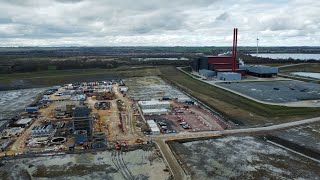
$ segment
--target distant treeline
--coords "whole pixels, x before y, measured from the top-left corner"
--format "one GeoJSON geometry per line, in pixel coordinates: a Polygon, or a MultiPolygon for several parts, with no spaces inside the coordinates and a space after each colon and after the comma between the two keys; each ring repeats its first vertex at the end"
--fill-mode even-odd
{"type": "Polygon", "coordinates": [[[114,68],[122,66],[147,65],[175,65],[179,66],[184,65],[189,65],[191,61],[169,60],[171,61],[163,60],[143,61],[125,60],[117,59],[111,60],[107,60],[90,58],[86,58],[82,57],[83,58],[69,59],[63,59],[59,60],[59,59],[50,60],[50,58],[44,59],[39,59],[35,58],[29,59],[19,59],[7,61],[0,61],[0,74],[7,74],[21,72],[30,72],[50,70],[59,70],[78,69],[99,68],[103,69],[107,69],[114,68]]]}
{"type": "MultiPolygon", "coordinates": [[[[121,47],[0,47],[0,56],[3,57],[17,58],[22,57],[61,57],[84,56],[129,56],[131,57],[147,55],[179,55],[179,56],[184,55],[192,54],[201,53],[209,55],[218,55],[216,54],[232,51],[232,45],[230,42],[230,46],[222,47],[213,46],[193,47],[182,46],[164,47],[141,46],[121,47]]],[[[258,48],[260,53],[311,53],[309,54],[315,53],[320,54],[320,47],[305,46],[285,47],[262,47],[262,46],[258,48]]],[[[256,52],[256,47],[252,46],[238,46],[238,51],[243,54],[251,54],[256,52]]]]}
{"type": "Polygon", "coordinates": [[[282,64],[289,63],[293,64],[306,62],[311,63],[319,63],[319,61],[315,60],[308,60],[292,59],[293,58],[285,59],[277,59],[265,58],[259,57],[243,54],[238,54],[238,57],[242,59],[246,64],[282,64]]]}
{"type": "MultiPolygon", "coordinates": [[[[179,58],[183,57],[188,58],[191,60],[200,55],[216,55],[230,51],[231,51],[231,47],[216,47],[212,46],[204,47],[191,47],[177,46],[175,47],[15,47],[0,47],[0,73],[3,74],[19,72],[29,72],[49,70],[81,69],[92,68],[115,68],[120,66],[143,65],[189,65],[191,61],[171,60],[161,60],[143,61],[131,60],[131,58],[179,58]]],[[[263,64],[264,63],[298,63],[302,61],[292,60],[294,59],[284,60],[275,60],[267,58],[254,57],[246,54],[255,53],[255,47],[239,47],[239,57],[243,59],[247,63],[263,64]]],[[[260,47],[258,52],[281,53],[320,53],[320,47],[260,47]]]]}

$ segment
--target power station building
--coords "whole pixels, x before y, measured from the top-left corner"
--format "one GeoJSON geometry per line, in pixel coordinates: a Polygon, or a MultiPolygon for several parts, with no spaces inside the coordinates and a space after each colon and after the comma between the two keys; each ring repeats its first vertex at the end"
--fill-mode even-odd
{"type": "MultiPolygon", "coordinates": [[[[237,48],[237,36],[238,30],[236,27],[234,30],[233,41],[232,56],[205,56],[197,58],[192,64],[192,69],[200,73],[204,71],[207,75],[208,71],[205,70],[213,71],[217,74],[219,74],[219,72],[233,72],[232,74],[228,74],[228,77],[235,76],[235,78],[236,79],[238,79],[239,75],[236,74],[240,73],[240,79],[241,75],[245,75],[246,71],[239,69],[239,64],[236,60],[237,48]]],[[[212,74],[213,73],[209,74],[212,75],[212,74]]],[[[230,78],[233,79],[234,79],[234,78],[230,78]]]]}
{"type": "Polygon", "coordinates": [[[221,80],[231,81],[232,80],[241,80],[241,76],[248,74],[260,77],[271,77],[278,73],[278,68],[265,66],[252,66],[242,65],[240,66],[237,60],[237,39],[238,29],[234,27],[233,41],[232,56],[204,56],[196,58],[192,63],[192,69],[207,77],[216,76],[221,80]]]}

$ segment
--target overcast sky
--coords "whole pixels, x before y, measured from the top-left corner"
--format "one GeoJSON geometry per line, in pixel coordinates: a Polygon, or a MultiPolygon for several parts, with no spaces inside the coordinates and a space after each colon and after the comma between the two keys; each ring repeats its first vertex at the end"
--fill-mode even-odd
{"type": "Polygon", "coordinates": [[[157,46],[232,46],[232,35],[234,26],[239,28],[239,45],[255,46],[257,36],[259,37],[261,46],[298,46],[303,45],[320,46],[320,0],[314,0],[0,0],[0,46],[124,46],[148,45],[157,46]]]}

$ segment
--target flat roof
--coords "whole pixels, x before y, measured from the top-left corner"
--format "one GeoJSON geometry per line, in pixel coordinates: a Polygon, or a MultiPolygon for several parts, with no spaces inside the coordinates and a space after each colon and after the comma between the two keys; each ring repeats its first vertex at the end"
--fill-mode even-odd
{"type": "Polygon", "coordinates": [[[225,74],[238,74],[240,73],[232,72],[222,72],[225,74]]]}
{"type": "Polygon", "coordinates": [[[206,56],[204,57],[213,58],[232,58],[232,56],[206,56]]]}
{"type": "Polygon", "coordinates": [[[160,132],[160,129],[157,127],[151,127],[151,131],[154,132],[160,132]]]}
{"type": "Polygon", "coordinates": [[[150,128],[154,127],[158,127],[155,121],[153,120],[147,120],[147,122],[150,128]]]}
{"type": "Polygon", "coordinates": [[[15,124],[21,124],[19,125],[27,124],[32,121],[32,118],[24,118],[26,119],[21,119],[16,122],[15,124]]]}
{"type": "MultiPolygon", "coordinates": [[[[222,72],[229,72],[233,70],[231,69],[215,69],[215,71],[222,72]]],[[[237,71],[244,71],[244,69],[234,69],[237,71]]]]}
{"type": "Polygon", "coordinates": [[[158,127],[156,122],[153,120],[147,120],[147,122],[152,132],[160,132],[160,131],[159,127],[158,127]]]}
{"type": "Polygon", "coordinates": [[[170,102],[166,101],[139,101],[138,103],[141,105],[154,105],[163,104],[170,105],[170,102]]]}
{"type": "Polygon", "coordinates": [[[142,110],[143,112],[144,113],[148,113],[161,112],[166,112],[169,110],[165,109],[146,109],[142,110]]]}

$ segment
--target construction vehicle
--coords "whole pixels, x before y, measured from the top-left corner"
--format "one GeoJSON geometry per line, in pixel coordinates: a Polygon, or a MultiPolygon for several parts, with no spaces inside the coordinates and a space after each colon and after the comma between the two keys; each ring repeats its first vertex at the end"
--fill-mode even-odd
{"type": "Polygon", "coordinates": [[[121,142],[117,141],[115,147],[116,150],[124,150],[128,149],[128,146],[126,141],[121,142]]]}
{"type": "Polygon", "coordinates": [[[139,138],[135,140],[135,143],[143,143],[144,141],[145,140],[139,138]]]}

